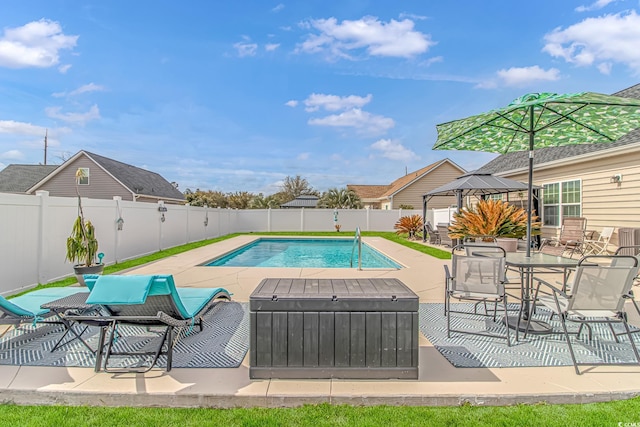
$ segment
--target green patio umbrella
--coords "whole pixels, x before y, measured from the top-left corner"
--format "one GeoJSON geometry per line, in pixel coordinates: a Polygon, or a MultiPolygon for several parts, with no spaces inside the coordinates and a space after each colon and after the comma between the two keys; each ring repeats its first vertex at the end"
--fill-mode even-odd
{"type": "Polygon", "coordinates": [[[532,93],[518,98],[506,107],[466,118],[437,125],[438,137],[433,149],[442,150],[466,150],[502,153],[529,150],[527,249],[526,256],[530,256],[531,234],[533,160],[535,148],[553,147],[573,144],[604,143],[614,141],[631,131],[640,127],[640,99],[619,97],[587,92],[574,94],[532,93]]]}

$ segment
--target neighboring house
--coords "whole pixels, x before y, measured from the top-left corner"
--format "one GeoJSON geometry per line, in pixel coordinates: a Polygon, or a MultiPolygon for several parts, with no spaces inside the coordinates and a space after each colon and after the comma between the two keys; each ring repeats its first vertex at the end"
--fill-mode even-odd
{"type": "Polygon", "coordinates": [[[282,208],[317,208],[319,201],[319,197],[314,195],[301,195],[292,200],[279,206],[282,208]]]}
{"type": "Polygon", "coordinates": [[[78,187],[82,197],[101,199],[111,199],[115,196],[120,196],[123,200],[149,202],[155,203],[160,200],[174,204],[180,204],[185,203],[184,195],[172,184],[156,173],[85,151],[80,151],[36,183],[31,185],[25,192],[33,195],[37,190],[47,190],[51,196],[69,197],[76,196],[75,173],[80,168],[85,169],[86,178],[80,180],[78,187]]]}
{"type": "MultiPolygon", "coordinates": [[[[447,158],[427,166],[419,170],[409,173],[387,185],[362,185],[348,184],[347,188],[354,191],[361,199],[365,208],[378,209],[397,209],[403,206],[410,206],[414,209],[422,209],[422,196],[429,191],[449,182],[467,172],[462,168],[447,158]]],[[[441,197],[429,204],[431,208],[441,208],[450,206],[456,203],[455,197],[441,197]]]]}
{"type": "Polygon", "coordinates": [[[19,193],[24,194],[33,186],[39,182],[56,169],[59,165],[28,165],[10,164],[0,172],[0,192],[11,193],[19,193]]]}
{"type": "MultiPolygon", "coordinates": [[[[533,183],[542,187],[540,214],[543,222],[543,236],[557,235],[563,216],[583,216],[587,218],[587,229],[599,232],[606,226],[617,227],[612,243],[617,244],[617,228],[628,227],[640,229],[640,148],[640,128],[611,143],[573,145],[539,149],[534,150],[534,172],[533,183]]],[[[483,166],[478,170],[525,182],[527,181],[528,159],[528,152],[515,152],[501,155],[483,166]]],[[[613,95],[640,99],[640,83],[613,95]]]]}

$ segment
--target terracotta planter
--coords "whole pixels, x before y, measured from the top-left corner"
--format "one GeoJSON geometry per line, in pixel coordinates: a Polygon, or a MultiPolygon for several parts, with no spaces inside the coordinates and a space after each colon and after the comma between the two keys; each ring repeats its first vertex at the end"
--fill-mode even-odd
{"type": "Polygon", "coordinates": [[[518,243],[518,239],[514,238],[496,238],[496,242],[498,246],[502,247],[505,251],[506,252],[516,252],[517,250],[518,243]]]}
{"type": "Polygon", "coordinates": [[[78,281],[82,286],[86,286],[83,275],[88,274],[102,274],[104,268],[104,264],[93,265],[88,267],[86,266],[74,265],[74,272],[78,281]]]}

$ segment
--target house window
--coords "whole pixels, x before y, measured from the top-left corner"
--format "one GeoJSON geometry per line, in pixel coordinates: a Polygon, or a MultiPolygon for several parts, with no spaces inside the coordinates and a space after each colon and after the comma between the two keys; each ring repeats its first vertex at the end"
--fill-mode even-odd
{"type": "Polygon", "coordinates": [[[548,184],[543,185],[543,225],[559,227],[564,217],[577,217],[581,216],[581,180],[568,181],[548,184]]]}
{"type": "Polygon", "coordinates": [[[487,199],[492,200],[499,200],[503,201],[504,199],[504,194],[492,194],[487,196],[487,199]]]}
{"type": "Polygon", "coordinates": [[[78,168],[78,170],[77,181],[78,185],[89,185],[89,176],[90,178],[89,168],[78,168]]]}

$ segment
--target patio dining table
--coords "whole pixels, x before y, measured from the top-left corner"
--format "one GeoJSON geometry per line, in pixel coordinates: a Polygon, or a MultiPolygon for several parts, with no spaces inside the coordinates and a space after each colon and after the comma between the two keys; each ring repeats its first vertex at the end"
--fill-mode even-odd
{"type": "Polygon", "coordinates": [[[521,308],[518,316],[509,316],[509,326],[516,330],[516,339],[518,339],[518,332],[523,332],[528,328],[528,333],[535,334],[547,334],[552,332],[552,327],[546,322],[540,320],[532,319],[528,322],[533,313],[532,297],[533,291],[533,280],[534,274],[563,273],[563,283],[566,283],[569,270],[575,268],[580,260],[541,253],[532,253],[528,258],[524,252],[506,253],[506,266],[519,271],[521,284],[521,308]]]}

